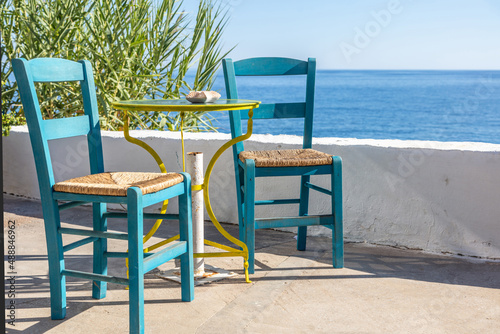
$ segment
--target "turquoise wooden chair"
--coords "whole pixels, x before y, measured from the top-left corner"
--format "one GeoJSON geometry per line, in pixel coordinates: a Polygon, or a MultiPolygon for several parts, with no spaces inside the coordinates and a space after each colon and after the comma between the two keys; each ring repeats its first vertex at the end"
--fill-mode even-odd
{"type": "Polygon", "coordinates": [[[182,301],[192,301],[194,294],[190,175],[185,173],[105,173],[96,95],[91,64],[87,61],[75,62],[63,59],[42,58],[29,61],[15,58],[12,63],[28,126],[36,167],[42,204],[48,253],[52,319],[63,319],[66,314],[66,291],[65,280],[67,276],[93,280],[92,297],[98,299],[106,297],[107,282],[129,285],[129,316],[131,333],[144,333],[144,274],[160,265],[174,258],[181,258],[181,287],[182,301]],[[91,175],[55,183],[48,144],[49,140],[86,134],[88,144],[91,175]],[[79,81],[81,86],[85,116],[43,120],[35,87],[35,82],[58,82],[79,81]],[[179,219],[180,240],[155,253],[143,253],[143,218],[150,219],[179,219]],[[60,211],[86,203],[93,203],[93,230],[62,228],[60,221],[60,211]],[[93,243],[93,273],[65,268],[64,253],[89,243],[93,243]],[[143,214],[143,208],[175,196],[179,196],[179,215],[143,214]],[[107,275],[107,257],[127,258],[129,265],[129,279],[107,275]],[[107,218],[127,218],[128,233],[107,232],[107,218]],[[128,241],[128,252],[107,252],[107,238],[128,241]],[[127,213],[107,212],[105,203],[121,203],[127,205],[127,213]],[[78,235],[86,238],[63,246],[62,234],[78,235]]]}
{"type": "MultiPolygon", "coordinates": [[[[267,76],[290,75],[306,75],[306,102],[291,103],[260,104],[259,108],[254,110],[254,119],[304,118],[303,149],[267,151],[245,151],[243,142],[237,143],[233,148],[233,152],[237,193],[240,239],[247,244],[249,251],[249,272],[254,273],[255,251],[255,230],[267,228],[298,227],[298,236],[297,249],[301,251],[306,249],[307,226],[322,225],[332,229],[333,263],[334,268],[343,268],[342,180],[341,167],[341,158],[311,149],[313,120],[316,62],[314,58],[310,58],[306,61],[286,58],[252,58],[234,62],[230,59],[223,59],[223,67],[227,99],[238,99],[236,76],[267,76]],[[255,177],[275,177],[277,176],[301,176],[300,189],[300,198],[267,200],[255,200],[255,177]],[[255,205],[282,205],[285,204],[299,204],[298,217],[268,218],[255,218],[255,205]],[[310,189],[326,194],[331,196],[332,215],[310,216],[308,210],[310,189]],[[310,183],[310,175],[324,175],[331,175],[331,191],[310,183]]],[[[242,135],[241,119],[248,119],[246,111],[234,111],[229,114],[232,138],[242,135]]],[[[285,94],[285,89],[275,94],[285,94]]]]}

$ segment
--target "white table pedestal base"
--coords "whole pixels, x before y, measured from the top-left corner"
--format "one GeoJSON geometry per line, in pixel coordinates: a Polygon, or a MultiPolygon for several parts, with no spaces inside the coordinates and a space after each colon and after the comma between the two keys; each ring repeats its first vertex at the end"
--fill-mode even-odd
{"type": "MultiPolygon", "coordinates": [[[[233,277],[239,274],[222,269],[213,267],[209,265],[205,264],[205,270],[203,274],[195,274],[194,281],[195,286],[201,285],[221,280],[229,277],[233,277]]],[[[180,268],[174,268],[166,271],[162,271],[156,275],[157,277],[181,283],[180,268]]]]}

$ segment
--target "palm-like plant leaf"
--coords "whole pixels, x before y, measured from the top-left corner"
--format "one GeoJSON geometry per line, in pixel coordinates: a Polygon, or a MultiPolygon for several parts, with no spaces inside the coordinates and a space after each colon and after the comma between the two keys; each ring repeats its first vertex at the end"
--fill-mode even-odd
{"type": "MultiPolygon", "coordinates": [[[[201,90],[210,89],[221,60],[228,53],[222,51],[221,40],[222,33],[227,23],[227,14],[220,5],[216,9],[210,0],[200,0],[196,16],[192,18],[182,10],[183,1],[169,0],[79,0],[0,0],[2,42],[2,89],[5,102],[2,112],[19,116],[22,112],[15,82],[11,80],[10,60],[19,57],[30,59],[38,57],[59,57],[76,60],[87,59],[93,63],[100,115],[103,127],[116,131],[123,127],[123,113],[110,108],[111,102],[118,100],[154,98],[179,98],[191,89],[201,90]],[[196,66],[196,75],[192,86],[186,82],[186,74],[191,66],[196,66]]],[[[55,118],[77,115],[82,112],[82,104],[76,84],[71,86],[41,84],[39,97],[45,118],[55,118]]],[[[130,127],[166,130],[179,130],[180,115],[176,113],[141,112],[130,116],[130,127]]],[[[212,124],[213,117],[205,112],[187,113],[183,124],[188,131],[200,131],[215,130],[212,124]]]]}

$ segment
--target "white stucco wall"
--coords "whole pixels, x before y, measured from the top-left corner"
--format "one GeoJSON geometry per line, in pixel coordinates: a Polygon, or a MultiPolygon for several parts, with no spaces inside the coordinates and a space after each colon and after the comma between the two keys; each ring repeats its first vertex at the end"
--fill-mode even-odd
{"type": "MultiPolygon", "coordinates": [[[[370,243],[401,246],[435,252],[441,252],[494,259],[500,259],[500,145],[477,143],[451,143],[416,141],[342,139],[335,138],[316,138],[312,144],[315,149],[342,156],[343,162],[343,178],[345,239],[349,241],[365,241],[370,243]]],[[[14,127],[9,137],[4,137],[4,192],[35,198],[40,198],[32,152],[26,127],[14,127]]],[[[159,171],[152,157],[141,148],[125,141],[122,133],[103,131],[103,140],[106,171],[159,171]]],[[[237,219],[232,153],[229,149],[217,163],[211,179],[210,192],[215,213],[220,221],[236,223],[237,219]]],[[[55,175],[57,181],[85,174],[89,172],[85,138],[79,137],[51,142],[55,175]]],[[[131,135],[145,141],[159,153],[169,171],[181,171],[180,133],[149,131],[132,131],[131,135]]],[[[213,133],[185,133],[186,151],[200,151],[204,153],[206,167],[211,157],[230,135],[213,133]]],[[[298,198],[298,181],[282,183],[278,178],[257,179],[257,193],[259,198],[298,198]]],[[[293,136],[254,135],[246,144],[246,149],[300,148],[301,138],[293,136]]],[[[325,214],[330,212],[328,196],[312,191],[310,214],[325,214]]],[[[297,206],[258,207],[257,215],[287,216],[297,214],[297,206]]],[[[328,176],[317,176],[312,179],[318,185],[329,187],[328,176]]],[[[324,227],[310,228],[311,234],[330,235],[330,231],[324,227]]],[[[169,212],[176,212],[177,204],[174,199],[169,207],[169,212]]]]}

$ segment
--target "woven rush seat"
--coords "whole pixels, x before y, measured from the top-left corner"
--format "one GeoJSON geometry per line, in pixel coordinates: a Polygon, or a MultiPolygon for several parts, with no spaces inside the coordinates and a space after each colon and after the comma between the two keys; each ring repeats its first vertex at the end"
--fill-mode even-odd
{"type": "Polygon", "coordinates": [[[310,149],[290,149],[288,150],[275,150],[253,151],[242,151],[239,155],[239,159],[243,162],[247,159],[251,159],[255,161],[255,167],[280,167],[303,166],[326,165],[332,164],[332,156],[316,150],[310,149]]]}
{"type": "Polygon", "coordinates": [[[81,194],[112,196],[127,196],[127,189],[130,187],[137,187],[141,189],[143,195],[159,191],[183,182],[183,175],[176,173],[157,173],[135,172],[107,172],[74,178],[69,180],[56,183],[53,187],[54,191],[81,194]]]}

